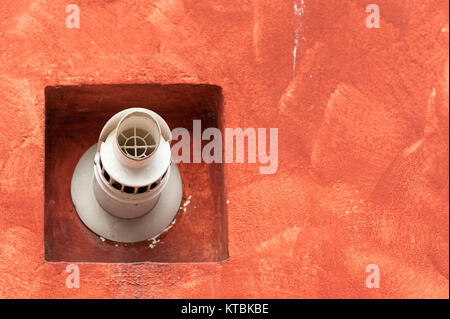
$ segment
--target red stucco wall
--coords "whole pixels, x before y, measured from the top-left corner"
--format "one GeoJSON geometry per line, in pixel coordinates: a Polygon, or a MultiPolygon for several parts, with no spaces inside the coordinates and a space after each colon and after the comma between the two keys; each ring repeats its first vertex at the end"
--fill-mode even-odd
{"type": "Polygon", "coordinates": [[[156,1],[96,1],[3,0],[0,7],[0,297],[177,298],[200,297],[303,298],[344,297],[365,298],[448,297],[449,282],[448,155],[448,1],[376,0],[381,10],[381,29],[368,29],[365,25],[367,1],[339,0],[306,1],[303,16],[294,15],[294,1],[251,0],[202,1],[180,0],[156,1]],[[110,264],[80,263],[81,288],[66,289],[66,264],[44,261],[44,87],[49,85],[131,83],[211,83],[224,88],[224,127],[279,127],[279,169],[275,175],[260,175],[256,164],[226,164],[229,260],[218,263],[182,264],[110,264]],[[65,23],[67,3],[77,3],[81,10],[81,29],[67,29],[65,23]],[[379,265],[381,278],[380,289],[366,289],[366,266],[373,263],[379,265]],[[294,42],[297,37],[298,45],[294,60],[294,42]]]}

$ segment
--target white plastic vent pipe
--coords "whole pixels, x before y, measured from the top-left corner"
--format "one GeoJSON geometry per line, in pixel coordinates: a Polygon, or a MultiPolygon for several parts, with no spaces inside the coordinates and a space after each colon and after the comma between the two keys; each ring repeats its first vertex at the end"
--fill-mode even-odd
{"type": "Polygon", "coordinates": [[[171,137],[170,130],[164,139],[161,132],[161,126],[168,128],[164,120],[151,111],[126,111],[125,114],[120,113],[110,120],[115,122],[119,118],[119,124],[108,133],[104,141],[100,139],[98,145],[98,150],[95,157],[95,170],[94,193],[99,204],[108,212],[118,217],[125,218],[136,218],[149,212],[157,202],[160,194],[167,184],[170,173],[170,163],[171,159],[170,144],[171,137]]]}
{"type": "Polygon", "coordinates": [[[170,144],[172,136],[167,123],[155,112],[142,108],[131,108],[119,112],[108,121],[101,132],[97,145],[92,147],[82,157],[75,170],[71,187],[72,199],[78,214],[88,228],[105,238],[122,242],[132,242],[145,240],[156,236],[166,228],[176,215],[181,202],[182,192],[181,178],[176,164],[171,162],[171,155],[170,144]],[[90,157],[93,157],[94,167],[88,165],[90,157]]]}

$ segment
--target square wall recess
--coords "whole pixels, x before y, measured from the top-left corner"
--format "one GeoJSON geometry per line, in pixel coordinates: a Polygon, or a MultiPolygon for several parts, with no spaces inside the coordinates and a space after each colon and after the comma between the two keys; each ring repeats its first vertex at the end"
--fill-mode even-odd
{"type": "Polygon", "coordinates": [[[45,88],[45,205],[44,209],[45,235],[45,257],[46,261],[89,262],[162,262],[166,263],[179,262],[218,262],[228,258],[227,215],[223,164],[189,163],[178,163],[183,181],[183,196],[185,200],[190,195],[190,203],[186,208],[186,212],[180,211],[175,226],[151,249],[148,241],[134,244],[120,244],[102,240],[99,236],[90,231],[80,220],[73,206],[70,193],[71,178],[78,160],[89,147],[97,142],[101,129],[114,114],[128,107],[143,107],[155,111],[165,119],[171,128],[182,127],[190,130],[192,138],[193,119],[201,119],[202,129],[209,127],[216,127],[223,131],[222,123],[223,99],[221,87],[212,85],[192,84],[136,84],[124,85],[107,85],[51,86],[45,88]]]}

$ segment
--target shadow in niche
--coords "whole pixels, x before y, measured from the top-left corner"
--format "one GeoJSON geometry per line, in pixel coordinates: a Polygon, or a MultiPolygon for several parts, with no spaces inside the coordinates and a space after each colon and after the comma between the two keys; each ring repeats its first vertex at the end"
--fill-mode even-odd
{"type": "Polygon", "coordinates": [[[89,147],[97,142],[101,129],[110,117],[121,110],[130,107],[143,107],[155,111],[165,119],[171,128],[184,127],[192,133],[193,119],[202,120],[202,128],[216,127],[223,131],[222,122],[223,102],[222,89],[216,85],[193,84],[115,84],[108,85],[50,86],[45,88],[45,191],[44,212],[45,234],[45,260],[50,261],[87,262],[218,262],[228,258],[228,243],[226,194],[223,164],[194,164],[182,163],[178,164],[184,184],[184,197],[192,196],[185,213],[181,209],[175,225],[153,249],[149,247],[150,242],[144,242],[124,245],[102,240],[81,222],[72,204],[70,193],[70,185],[73,172],[78,160],[89,147]]]}

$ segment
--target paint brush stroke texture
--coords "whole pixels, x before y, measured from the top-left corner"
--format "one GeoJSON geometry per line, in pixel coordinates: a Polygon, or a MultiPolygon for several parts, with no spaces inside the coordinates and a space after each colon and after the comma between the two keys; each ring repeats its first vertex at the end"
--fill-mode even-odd
{"type": "Polygon", "coordinates": [[[294,14],[294,1],[197,1],[191,0],[147,1],[137,6],[134,1],[79,1],[81,12],[81,29],[65,28],[65,1],[6,0],[0,3],[0,227],[0,297],[123,297],[128,298],[243,297],[300,298],[304,297],[401,298],[448,297],[449,282],[448,121],[448,2],[440,0],[377,1],[381,14],[381,29],[365,28],[365,0],[305,0],[301,18],[294,14]],[[259,175],[257,166],[249,164],[227,164],[225,169],[229,203],[229,260],[215,264],[80,264],[80,289],[66,289],[65,284],[65,263],[45,263],[43,237],[44,87],[48,85],[88,83],[149,83],[212,83],[222,86],[225,100],[225,127],[279,127],[279,170],[275,175],[259,175]],[[370,263],[379,265],[381,278],[379,290],[365,288],[366,268],[370,263]],[[299,40],[295,58],[295,77],[292,76],[295,33],[297,28],[299,40]]]}

